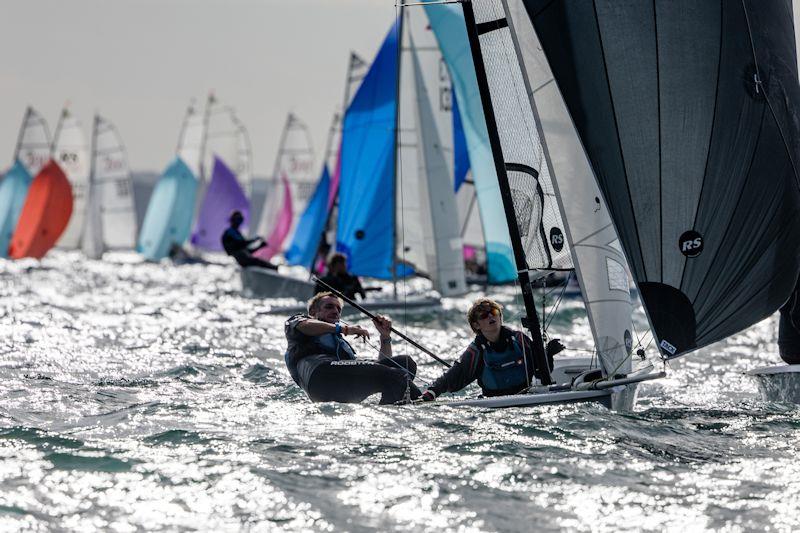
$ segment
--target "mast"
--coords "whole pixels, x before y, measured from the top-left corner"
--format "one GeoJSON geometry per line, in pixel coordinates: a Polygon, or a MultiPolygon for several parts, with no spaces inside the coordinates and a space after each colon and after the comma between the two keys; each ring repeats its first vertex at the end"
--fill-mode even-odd
{"type": "Polygon", "coordinates": [[[540,373],[544,385],[553,384],[542,339],[542,335],[532,290],[530,276],[518,226],[514,212],[513,200],[510,189],[499,137],[487,79],[486,71],[480,48],[475,17],[470,0],[464,0],[462,4],[467,29],[467,33],[475,69],[492,152],[505,214],[511,239],[511,243],[526,312],[526,317],[522,319],[522,324],[531,334],[534,351],[533,355],[535,367],[540,373]]]}
{"type": "Polygon", "coordinates": [[[15,161],[18,159],[25,131],[29,118],[33,111],[31,106],[28,106],[25,113],[22,124],[18,134],[18,137],[14,152],[13,159],[15,161]]]}
{"type": "Polygon", "coordinates": [[[398,27],[398,41],[396,67],[397,71],[395,93],[397,96],[397,101],[395,111],[395,128],[393,159],[393,166],[395,173],[395,178],[393,181],[393,201],[394,207],[392,210],[392,229],[393,241],[392,264],[391,268],[392,272],[393,296],[397,300],[397,207],[397,182],[399,178],[397,172],[398,154],[398,150],[400,142],[400,129],[399,125],[400,117],[400,97],[401,83],[400,76],[403,52],[404,22],[405,12],[403,0],[399,6],[398,27]]]}
{"type": "Polygon", "coordinates": [[[209,119],[212,105],[217,101],[212,90],[208,96],[203,117],[201,138],[199,150],[199,164],[200,174],[199,178],[202,184],[205,180],[205,155],[208,132],[209,119]]]}

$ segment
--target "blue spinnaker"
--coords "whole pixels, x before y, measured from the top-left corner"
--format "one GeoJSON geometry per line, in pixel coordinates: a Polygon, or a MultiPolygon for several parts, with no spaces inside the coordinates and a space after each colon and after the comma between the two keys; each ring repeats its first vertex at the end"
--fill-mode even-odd
{"type": "Polygon", "coordinates": [[[181,245],[188,239],[191,229],[198,181],[189,168],[180,158],[177,158],[168,166],[153,191],[145,216],[141,230],[137,249],[147,260],[157,261],[167,256],[172,245],[181,245]]]}
{"type": "Polygon", "coordinates": [[[347,256],[349,270],[354,274],[391,280],[394,259],[395,159],[395,139],[398,73],[398,22],[396,21],[388,33],[370,69],[363,80],[345,115],[342,135],[341,170],[336,248],[347,256]]]}
{"type": "Polygon", "coordinates": [[[15,229],[31,183],[32,177],[20,161],[16,160],[12,168],[8,171],[0,184],[0,258],[8,257],[8,250],[11,238],[15,229]]]}
{"type": "Polygon", "coordinates": [[[312,196],[309,200],[305,210],[298,221],[292,242],[284,254],[289,265],[301,265],[310,269],[314,260],[328,216],[328,198],[331,178],[326,164],[320,179],[312,196]]]}
{"type": "Polygon", "coordinates": [[[453,131],[454,153],[454,190],[457,192],[466,179],[470,166],[468,149],[461,119],[456,92],[452,91],[452,109],[453,131]]]}
{"type": "Polygon", "coordinates": [[[452,78],[455,95],[458,101],[461,121],[469,155],[486,245],[488,279],[490,283],[501,283],[516,280],[517,276],[504,209],[500,192],[475,72],[462,9],[459,5],[437,5],[424,6],[432,28],[436,36],[452,78]]]}

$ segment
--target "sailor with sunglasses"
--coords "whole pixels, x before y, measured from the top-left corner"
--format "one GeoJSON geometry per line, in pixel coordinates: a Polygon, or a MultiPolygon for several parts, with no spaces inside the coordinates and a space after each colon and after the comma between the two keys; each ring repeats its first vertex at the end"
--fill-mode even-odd
{"type": "MultiPolygon", "coordinates": [[[[525,390],[534,383],[534,378],[539,378],[534,369],[532,340],[524,334],[503,325],[502,306],[498,303],[486,297],[474,302],[467,314],[468,323],[476,336],[456,363],[430,385],[420,398],[425,401],[431,401],[444,392],[456,392],[477,380],[485,397],[516,394],[525,390]]],[[[548,359],[551,370],[553,365],[552,356],[564,347],[557,341],[551,341],[548,345],[548,359]]]]}
{"type": "Polygon", "coordinates": [[[369,331],[361,326],[344,324],[339,322],[343,301],[328,291],[316,294],[308,303],[308,314],[300,314],[290,317],[284,325],[288,345],[284,360],[293,379],[308,395],[313,402],[327,402],[358,403],[373,394],[381,393],[380,404],[391,404],[406,400],[415,400],[421,395],[413,381],[416,371],[416,364],[410,356],[392,356],[391,335],[391,319],[379,315],[372,321],[380,336],[379,360],[375,361],[357,359],[354,348],[345,340],[346,336],[369,339],[369,331]]]}

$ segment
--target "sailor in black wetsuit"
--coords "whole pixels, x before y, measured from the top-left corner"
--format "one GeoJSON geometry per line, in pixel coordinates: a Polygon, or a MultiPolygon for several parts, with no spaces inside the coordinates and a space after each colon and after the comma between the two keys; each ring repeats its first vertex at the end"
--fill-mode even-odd
{"type": "Polygon", "coordinates": [[[228,255],[233,257],[241,267],[255,266],[277,270],[277,266],[267,261],[252,256],[251,253],[267,245],[260,236],[252,239],[247,239],[240,233],[239,228],[245,219],[239,210],[234,210],[229,217],[230,227],[226,229],[221,238],[222,244],[224,249],[228,255]],[[261,240],[261,245],[252,246],[261,240]]]}
{"type": "MultiPolygon", "coordinates": [[[[425,401],[431,401],[444,392],[456,392],[477,380],[485,397],[516,394],[526,390],[540,377],[535,370],[532,340],[519,331],[513,330],[503,325],[502,307],[496,302],[486,297],[475,302],[467,313],[468,322],[476,336],[455,364],[431,384],[420,398],[425,401]]],[[[547,357],[551,371],[553,366],[553,356],[564,348],[557,339],[547,345],[547,357]]]]}
{"type": "Polygon", "coordinates": [[[778,340],[779,352],[781,358],[788,364],[800,364],[800,293],[800,280],[789,299],[780,309],[780,314],[778,340]]]}
{"type": "MultiPolygon", "coordinates": [[[[328,261],[328,270],[327,275],[321,278],[321,281],[345,295],[347,298],[354,299],[356,294],[360,295],[361,299],[365,299],[365,291],[362,286],[358,277],[347,272],[346,263],[346,257],[340,253],[334,253],[328,261]]],[[[323,292],[328,290],[323,284],[317,283],[315,287],[315,293],[323,292]]]]}
{"type": "Polygon", "coordinates": [[[380,315],[372,321],[380,335],[380,349],[378,362],[357,359],[353,348],[343,337],[348,336],[368,338],[370,333],[360,326],[344,325],[339,322],[343,301],[329,292],[316,294],[308,303],[308,315],[294,315],[284,324],[288,345],[285,355],[285,362],[294,381],[305,391],[313,402],[327,402],[358,403],[374,393],[381,393],[380,404],[394,404],[407,398],[412,400],[419,397],[420,391],[413,383],[416,371],[416,364],[410,356],[392,356],[391,335],[391,320],[380,315]]]}

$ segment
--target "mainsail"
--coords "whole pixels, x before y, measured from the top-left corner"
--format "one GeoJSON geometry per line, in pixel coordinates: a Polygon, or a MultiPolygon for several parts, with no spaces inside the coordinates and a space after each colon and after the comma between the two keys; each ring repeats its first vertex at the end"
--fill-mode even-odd
{"type": "Polygon", "coordinates": [[[133,249],[136,243],[136,217],[131,176],[126,151],[118,132],[112,123],[96,114],[94,119],[89,198],[87,212],[87,220],[82,239],[82,248],[88,257],[99,257],[105,249],[133,249]]]}
{"type": "Polygon", "coordinates": [[[199,112],[195,107],[194,103],[190,104],[187,110],[179,137],[177,153],[196,178],[201,182],[205,180],[205,149],[207,134],[208,116],[213,100],[213,95],[209,95],[209,101],[204,112],[199,112]]]}
{"type": "Polygon", "coordinates": [[[484,116],[462,12],[452,6],[426,5],[425,9],[449,70],[458,103],[469,154],[470,162],[486,246],[488,279],[492,284],[516,280],[517,274],[508,229],[505,219],[484,116]]]}
{"type": "Polygon", "coordinates": [[[16,259],[24,257],[42,258],[55,244],[67,226],[73,211],[72,189],[65,174],[58,164],[51,160],[41,170],[32,182],[24,203],[9,249],[9,257],[16,259]]]}
{"type": "Polygon", "coordinates": [[[33,178],[50,157],[50,142],[48,129],[45,121],[36,111],[28,107],[24,116],[13,158],[14,163],[0,183],[0,257],[6,257],[10,241],[20,215],[29,188],[33,178]]]}
{"type": "Polygon", "coordinates": [[[80,245],[85,222],[89,183],[89,150],[79,121],[65,108],[62,113],[55,131],[52,150],[53,158],[63,170],[72,188],[73,205],[72,214],[66,229],[57,243],[58,247],[68,249],[78,249],[80,245]]]}
{"type": "Polygon", "coordinates": [[[292,232],[305,208],[306,204],[313,194],[317,180],[313,173],[313,151],[307,126],[293,114],[289,113],[281,138],[272,181],[268,189],[267,196],[261,215],[257,234],[268,238],[268,246],[260,249],[254,255],[269,260],[283,249],[285,240],[292,232]],[[286,222],[287,212],[291,218],[288,228],[286,222]],[[286,199],[291,199],[290,204],[286,203],[286,199]]]}
{"type": "Polygon", "coordinates": [[[396,151],[396,233],[398,241],[395,246],[397,259],[413,266],[416,272],[429,275],[435,288],[442,294],[447,296],[466,293],[462,243],[458,221],[458,212],[453,191],[453,144],[451,102],[450,97],[451,83],[436,40],[424,11],[418,8],[402,8],[401,38],[396,151]]]}
{"type": "Polygon", "coordinates": [[[516,14],[532,23],[587,155],[625,251],[662,355],[673,358],[727,337],[773,313],[787,299],[797,279],[800,238],[798,176],[800,134],[796,120],[800,95],[790,3],[786,2],[682,2],[659,0],[650,2],[524,0],[516,14]]]}
{"type": "MultiPolygon", "coordinates": [[[[605,375],[627,374],[631,367],[630,355],[632,347],[631,305],[625,261],[615,231],[592,172],[573,127],[532,28],[516,18],[518,11],[516,2],[497,0],[477,0],[472,2],[475,24],[473,29],[480,47],[478,53],[485,66],[492,112],[487,114],[495,117],[502,153],[495,155],[501,157],[505,168],[497,173],[500,178],[508,180],[517,226],[523,240],[528,268],[543,268],[543,264],[550,263],[566,269],[573,263],[580,284],[599,359],[605,375]],[[525,227],[533,229],[536,239],[524,239],[525,227]],[[536,224],[530,219],[529,212],[536,212],[536,224]],[[564,251],[571,253],[571,260],[563,255],[564,251]]],[[[470,7],[466,6],[468,20],[470,7]]]]}

